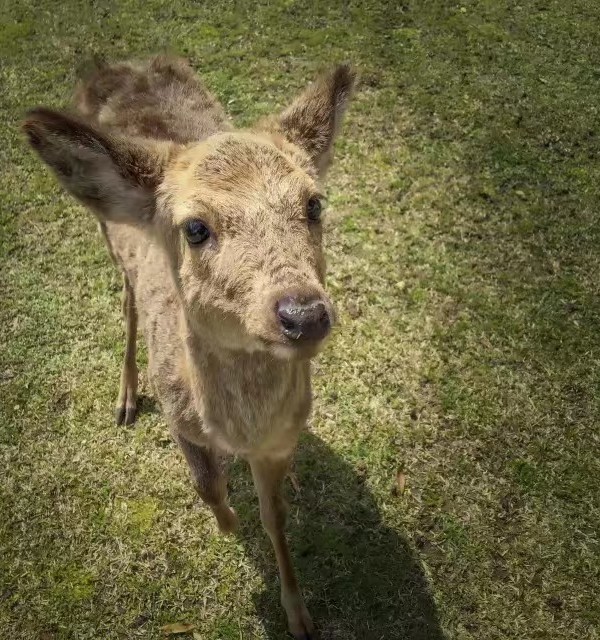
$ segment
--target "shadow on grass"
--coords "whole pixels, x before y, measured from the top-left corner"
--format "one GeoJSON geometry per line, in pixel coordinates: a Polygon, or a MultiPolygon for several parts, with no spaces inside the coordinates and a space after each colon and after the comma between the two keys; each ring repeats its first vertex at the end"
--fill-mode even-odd
{"type": "Polygon", "coordinates": [[[137,405],[138,409],[138,415],[151,414],[160,414],[160,407],[156,399],[148,395],[144,394],[140,394],[138,397],[138,401],[137,405]]]}
{"type": "MultiPolygon", "coordinates": [[[[301,488],[300,495],[288,491],[290,508],[287,529],[296,568],[309,610],[318,627],[321,640],[377,640],[382,639],[441,640],[445,637],[441,630],[435,606],[421,565],[406,540],[384,524],[373,496],[364,482],[346,462],[321,440],[311,433],[303,437],[296,456],[295,469],[301,488]]],[[[267,589],[256,596],[256,609],[263,622],[268,638],[274,640],[286,637],[285,617],[279,603],[279,582],[273,553],[265,534],[255,527],[258,517],[257,509],[253,507],[253,514],[244,514],[242,537],[248,552],[264,574],[267,589]]],[[[243,472],[237,464],[233,477],[243,472]]]]}

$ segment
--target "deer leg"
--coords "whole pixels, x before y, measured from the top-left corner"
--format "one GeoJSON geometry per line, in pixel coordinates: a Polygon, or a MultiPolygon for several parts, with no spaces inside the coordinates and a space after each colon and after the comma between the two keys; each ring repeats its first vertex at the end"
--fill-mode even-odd
{"type": "Polygon", "coordinates": [[[134,423],[137,412],[137,395],[138,373],[136,358],[137,326],[137,313],[133,289],[126,275],[123,273],[123,303],[122,308],[126,332],[125,351],[120,382],[120,388],[115,411],[115,418],[118,425],[129,425],[134,423]]]}
{"type": "Polygon", "coordinates": [[[184,455],[190,471],[195,489],[205,503],[210,507],[214,514],[220,531],[225,534],[233,533],[237,529],[238,520],[234,510],[229,506],[227,498],[227,482],[222,463],[216,453],[207,447],[199,446],[190,442],[177,433],[175,437],[184,455]]]}
{"type": "Polygon", "coordinates": [[[289,459],[276,459],[262,458],[250,460],[252,474],[259,499],[261,520],[265,529],[271,540],[275,553],[279,570],[281,585],[281,601],[287,615],[289,629],[296,640],[311,640],[315,638],[313,623],[304,603],[296,578],[284,530],[286,519],[286,505],[281,493],[282,484],[289,468],[289,459]]]}

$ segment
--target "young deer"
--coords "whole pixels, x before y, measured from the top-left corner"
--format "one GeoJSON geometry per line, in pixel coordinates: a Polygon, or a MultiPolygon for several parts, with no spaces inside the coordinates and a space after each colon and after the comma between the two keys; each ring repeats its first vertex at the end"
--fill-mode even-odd
{"type": "Polygon", "coordinates": [[[331,161],[333,143],[352,92],[355,73],[344,65],[317,79],[279,115],[266,118],[249,130],[234,130],[217,100],[208,92],[185,61],[161,56],[148,61],[99,66],[78,88],[75,97],[76,116],[40,107],[30,112],[23,126],[31,145],[54,172],[64,187],[96,215],[111,255],[123,273],[126,344],[116,416],[118,424],[135,421],[137,383],[136,334],[139,317],[148,347],[150,376],[172,432],[188,464],[198,493],[212,510],[222,533],[235,530],[237,517],[228,502],[221,455],[238,454],[249,462],[259,499],[261,519],[273,545],[281,577],[281,597],[291,632],[297,638],[314,638],[313,626],[297,583],[284,532],[285,510],[280,488],[311,406],[309,359],[319,352],[334,320],[334,311],[323,287],[325,269],[321,238],[319,182],[331,161]]]}

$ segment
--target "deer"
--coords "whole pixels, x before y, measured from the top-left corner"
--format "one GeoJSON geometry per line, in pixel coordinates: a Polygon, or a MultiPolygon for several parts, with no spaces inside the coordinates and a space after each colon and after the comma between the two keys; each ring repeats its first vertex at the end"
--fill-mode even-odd
{"type": "Polygon", "coordinates": [[[22,126],[29,144],[69,193],[96,217],[109,252],[122,274],[125,350],[115,415],[117,424],[131,424],[136,420],[138,375],[136,356],[138,323],[143,332],[148,353],[148,376],[168,426],[187,463],[195,489],[213,513],[221,533],[234,533],[238,517],[229,503],[224,459],[233,454],[248,462],[257,494],[261,521],[272,544],[279,571],[281,598],[290,633],[298,640],[315,639],[315,628],[299,587],[285,533],[286,509],[282,488],[301,432],[305,429],[311,409],[311,360],[322,350],[336,321],[334,307],[325,290],[325,264],[322,237],[322,183],[333,158],[333,146],[355,86],[356,71],[346,63],[322,73],[281,111],[262,118],[246,129],[237,129],[186,59],[160,54],[150,59],[112,63],[100,61],[76,86],[71,107],[59,111],[40,106],[28,112],[22,126]]]}

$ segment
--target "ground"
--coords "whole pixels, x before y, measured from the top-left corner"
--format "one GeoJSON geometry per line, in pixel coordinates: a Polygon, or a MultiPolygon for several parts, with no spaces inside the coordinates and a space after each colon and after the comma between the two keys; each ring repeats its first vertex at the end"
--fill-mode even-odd
{"type": "Polygon", "coordinates": [[[186,636],[204,640],[274,639],[286,636],[271,552],[260,526],[249,475],[241,461],[232,464],[232,500],[244,523],[239,538],[223,538],[193,492],[180,454],[172,443],[144,376],[142,414],[134,428],[117,427],[111,419],[124,343],[119,311],[120,284],[90,216],[64,194],[26,147],[17,125],[28,106],[66,104],[78,66],[96,52],[115,59],[169,49],[187,56],[240,125],[281,105],[331,61],[350,60],[359,67],[363,79],[337,148],[337,162],[328,180],[327,241],[329,286],[342,319],[332,343],[315,367],[316,407],[296,465],[300,494],[289,488],[292,547],[309,606],[325,640],[512,639],[593,639],[599,637],[600,408],[599,191],[600,6],[592,0],[341,2],[210,2],[4,0],[0,9],[0,214],[1,218],[0,321],[0,631],[5,640],[121,639],[160,638],[162,626],[177,622],[195,625],[186,636]]]}

